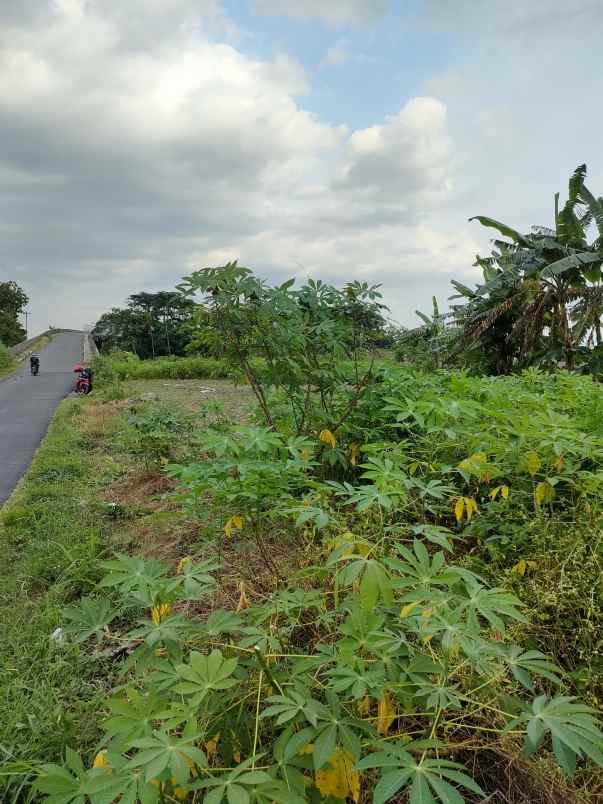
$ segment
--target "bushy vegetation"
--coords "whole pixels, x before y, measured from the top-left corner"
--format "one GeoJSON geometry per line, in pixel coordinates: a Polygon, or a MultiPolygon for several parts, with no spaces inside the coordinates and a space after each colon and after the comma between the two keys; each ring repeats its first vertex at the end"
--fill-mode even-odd
{"type": "Polygon", "coordinates": [[[5,803],[26,801],[23,781],[30,769],[29,762],[61,756],[68,744],[93,747],[97,738],[96,714],[105,694],[110,669],[100,656],[94,661],[75,643],[66,643],[57,628],[62,624],[65,603],[76,599],[98,579],[96,563],[104,547],[104,531],[96,500],[102,485],[111,479],[111,470],[94,462],[76,422],[81,406],[79,400],[67,400],[57,413],[45,442],[35,457],[27,478],[4,508],[0,520],[0,620],[2,624],[2,638],[0,646],[0,742],[2,753],[0,780],[0,799],[5,803]],[[12,762],[26,774],[13,784],[5,778],[12,762]]]}
{"type": "Polygon", "coordinates": [[[0,370],[9,367],[11,363],[11,359],[10,354],[7,347],[0,341],[0,370]]]}
{"type": "Polygon", "coordinates": [[[22,288],[14,281],[0,282],[0,342],[4,342],[6,345],[11,346],[19,343],[26,339],[26,332],[18,319],[24,310],[29,300],[22,288]]]}
{"type": "Polygon", "coordinates": [[[125,553],[107,554],[80,583],[83,598],[60,611],[66,649],[90,660],[109,655],[121,680],[103,702],[95,747],[72,731],[35,762],[35,748],[24,752],[28,767],[13,767],[13,780],[52,804],[189,801],[235,804],[355,801],[461,804],[479,801],[502,790],[513,802],[595,801],[600,793],[603,737],[597,714],[603,693],[601,580],[603,476],[602,388],[587,377],[532,369],[511,377],[472,377],[460,371],[397,369],[371,358],[371,326],[364,326],[379,303],[375,290],[361,285],[343,293],[321,285],[271,288],[234,264],[187,278],[186,286],[211,296],[199,314],[197,335],[212,349],[221,348],[225,367],[245,376],[257,399],[255,420],[242,426],[219,415],[196,418],[156,403],[125,408],[105,448],[116,447],[172,481],[171,515],[198,523],[198,541],[167,562],[125,553]],[[241,583],[236,607],[215,604],[233,547],[253,557],[264,590],[253,594],[241,583]]]}
{"type": "Polygon", "coordinates": [[[426,352],[441,364],[463,365],[474,370],[495,374],[506,374],[533,365],[549,369],[563,367],[599,375],[603,372],[600,318],[603,311],[602,269],[603,257],[603,198],[596,198],[585,184],[586,166],[581,164],[570,178],[567,202],[560,208],[558,193],[555,198],[553,227],[535,226],[527,235],[484,215],[473,219],[498,232],[503,239],[494,239],[491,256],[477,258],[475,265],[482,269],[483,282],[473,289],[453,280],[457,295],[451,298],[463,300],[453,305],[450,312],[440,315],[436,309],[433,318],[421,315],[425,324],[403,339],[402,358],[415,357],[421,360],[426,352]]]}
{"type": "Polygon", "coordinates": [[[299,289],[294,288],[294,279],[273,288],[237,262],[219,268],[201,270],[185,278],[179,287],[188,296],[201,295],[192,345],[204,347],[223,358],[227,366],[243,377],[253,390],[266,424],[274,430],[275,420],[267,394],[268,389],[280,390],[298,436],[326,426],[332,434],[341,427],[372,381],[375,356],[376,334],[384,324],[382,313],[385,309],[377,286],[356,282],[348,283],[342,290],[313,279],[299,289]],[[259,369],[253,360],[259,357],[264,361],[259,369]]]}
{"type": "Polygon", "coordinates": [[[116,378],[120,380],[134,379],[203,379],[234,378],[237,374],[221,360],[207,357],[158,358],[153,360],[139,360],[132,353],[116,352],[97,358],[93,367],[98,377],[102,379],[116,378]]]}

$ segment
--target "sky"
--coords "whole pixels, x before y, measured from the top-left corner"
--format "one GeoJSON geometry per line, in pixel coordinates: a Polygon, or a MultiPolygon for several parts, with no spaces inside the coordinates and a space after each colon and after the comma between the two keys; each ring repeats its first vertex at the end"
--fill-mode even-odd
{"type": "Polygon", "coordinates": [[[30,334],[55,326],[82,328],[135,292],[171,289],[190,271],[236,259],[272,282],[313,277],[340,285],[354,279],[380,285],[393,320],[409,327],[418,323],[414,309],[429,311],[433,294],[445,310],[453,277],[469,285],[480,278],[474,255],[488,252],[491,233],[467,218],[483,213],[526,231],[532,224],[552,225],[554,192],[565,193],[569,174],[582,162],[588,165],[588,184],[597,195],[603,194],[601,39],[603,32],[603,0],[349,0],[18,0],[0,3],[0,281],[15,279],[30,296],[30,334]]]}

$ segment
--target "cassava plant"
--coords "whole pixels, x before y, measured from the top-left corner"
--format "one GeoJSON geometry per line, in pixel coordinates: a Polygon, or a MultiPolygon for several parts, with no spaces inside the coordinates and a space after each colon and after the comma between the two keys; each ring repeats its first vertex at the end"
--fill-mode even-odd
{"type": "Polygon", "coordinates": [[[350,282],[341,290],[320,281],[311,280],[299,289],[293,289],[294,279],[273,287],[236,262],[221,267],[200,270],[185,278],[179,288],[187,296],[202,295],[196,313],[196,343],[222,357],[246,379],[256,397],[266,424],[272,429],[285,426],[297,436],[327,430],[334,434],[343,425],[374,376],[371,354],[374,350],[375,335],[384,325],[378,287],[358,282],[350,282]],[[281,390],[285,394],[289,412],[289,422],[277,422],[270,400],[269,389],[281,390]],[[264,359],[264,367],[260,369],[253,363],[258,356],[264,359]],[[351,368],[342,364],[343,360],[351,361],[351,368]]]}
{"type": "Polygon", "coordinates": [[[283,588],[263,602],[236,613],[214,609],[209,615],[187,614],[187,601],[207,601],[214,591],[213,564],[181,561],[175,573],[159,562],[121,557],[106,563],[101,589],[110,591],[111,599],[94,598],[68,610],[69,636],[95,651],[99,642],[131,647],[123,667],[124,683],[107,701],[108,715],[96,757],[86,760],[69,749],[65,765],[47,764],[36,768],[36,788],[48,804],[127,804],[201,800],[208,804],[289,804],[359,801],[364,790],[376,804],[393,801],[400,792],[423,804],[462,804],[465,795],[485,796],[467,768],[449,756],[470,735],[488,739],[502,751],[523,749],[527,756],[550,746],[558,763],[569,776],[585,758],[603,764],[600,727],[591,709],[557,692],[562,674],[542,653],[513,645],[508,628],[524,619],[518,599],[501,588],[490,588],[476,574],[447,562],[442,552],[430,553],[419,539],[408,546],[391,541],[386,548],[360,540],[343,550],[336,546],[324,565],[313,569],[327,582],[322,589],[283,588]],[[301,640],[299,625],[307,623],[301,640]]]}
{"type": "Polygon", "coordinates": [[[200,516],[209,499],[224,515],[224,533],[227,538],[244,529],[252,534],[267,566],[275,568],[265,544],[264,533],[269,527],[270,520],[287,508],[299,502],[299,495],[309,486],[311,469],[316,465],[314,458],[317,451],[317,443],[303,436],[284,436],[266,427],[241,426],[227,429],[209,428],[198,436],[196,447],[205,457],[204,461],[187,464],[173,464],[166,467],[167,474],[177,481],[181,490],[180,501],[193,515],[200,516]]]}

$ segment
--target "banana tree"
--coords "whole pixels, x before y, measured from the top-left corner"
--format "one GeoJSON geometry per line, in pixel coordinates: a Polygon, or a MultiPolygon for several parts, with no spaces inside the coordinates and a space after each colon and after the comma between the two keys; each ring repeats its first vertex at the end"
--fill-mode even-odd
{"type": "Polygon", "coordinates": [[[432,310],[431,315],[415,309],[415,314],[424,322],[417,327],[407,330],[399,337],[397,350],[398,358],[402,360],[410,359],[416,362],[421,362],[424,367],[440,368],[445,365],[453,352],[461,332],[454,325],[452,313],[441,313],[435,295],[432,299],[432,310]]]}
{"type": "Polygon", "coordinates": [[[563,207],[559,208],[559,193],[555,197],[555,228],[534,227],[529,234],[523,234],[507,225],[482,215],[471,219],[499,232],[506,240],[494,239],[492,255],[485,258],[478,256],[475,264],[482,268],[484,282],[474,289],[452,282],[465,304],[453,307],[454,316],[464,329],[464,347],[485,350],[489,356],[491,369],[496,373],[507,373],[515,367],[532,363],[564,363],[571,370],[588,352],[588,343],[601,343],[600,319],[602,310],[601,273],[603,258],[603,198],[596,198],[585,185],[586,165],[580,165],[570,178],[568,198],[563,207]],[[594,227],[596,237],[589,242],[589,232],[594,227]]]}

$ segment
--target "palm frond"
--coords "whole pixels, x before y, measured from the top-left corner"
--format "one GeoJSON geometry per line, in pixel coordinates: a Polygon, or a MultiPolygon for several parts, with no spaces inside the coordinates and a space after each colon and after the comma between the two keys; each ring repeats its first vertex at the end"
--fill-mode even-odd
{"type": "Polygon", "coordinates": [[[492,309],[477,315],[468,325],[465,336],[468,341],[474,341],[479,340],[486,331],[491,328],[496,321],[513,307],[516,297],[512,296],[500,303],[492,309]]]}

